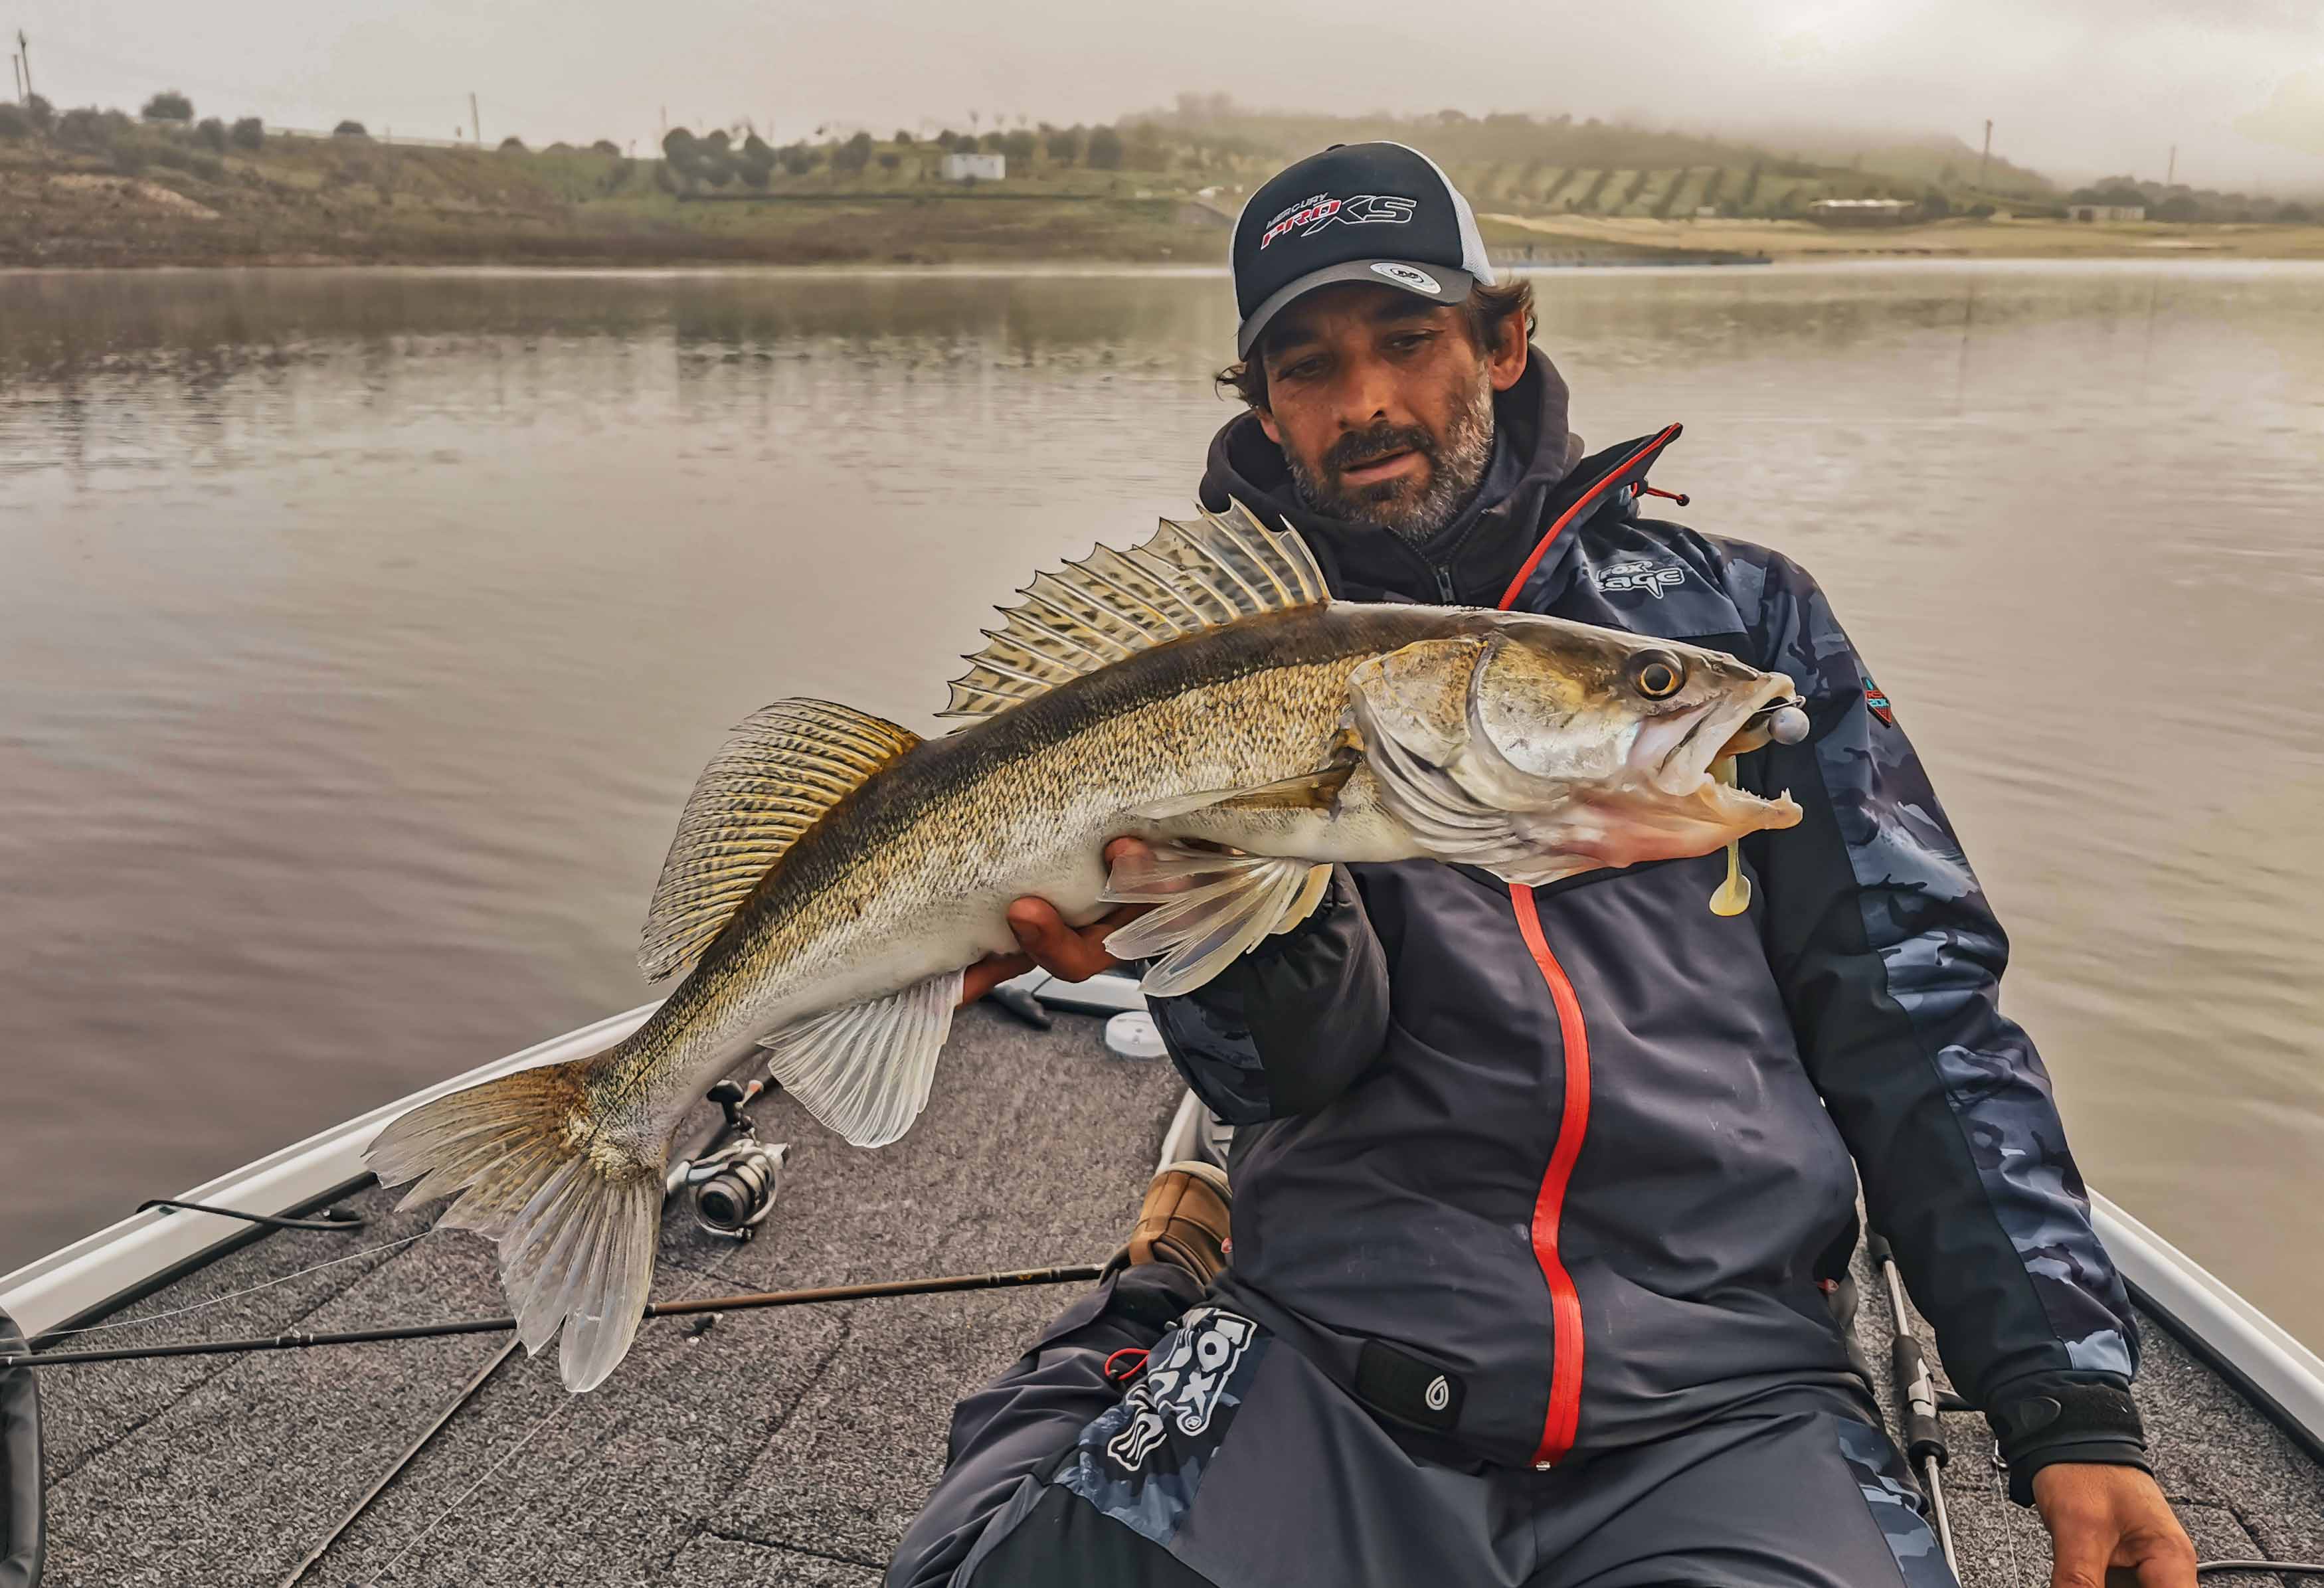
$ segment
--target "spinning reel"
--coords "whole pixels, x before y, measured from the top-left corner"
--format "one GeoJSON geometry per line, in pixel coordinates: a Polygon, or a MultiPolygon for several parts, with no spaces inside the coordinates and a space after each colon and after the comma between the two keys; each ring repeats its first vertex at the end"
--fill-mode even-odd
{"type": "Polygon", "coordinates": [[[706,1095],[724,1113],[724,1124],[713,1142],[724,1142],[673,1167],[668,1182],[670,1192],[686,1191],[698,1227],[711,1235],[748,1242],[771,1210],[780,1185],[788,1143],[762,1143],[744,1106],[764,1089],[758,1079],[744,1085],[728,1079],[713,1087],[706,1095]]]}

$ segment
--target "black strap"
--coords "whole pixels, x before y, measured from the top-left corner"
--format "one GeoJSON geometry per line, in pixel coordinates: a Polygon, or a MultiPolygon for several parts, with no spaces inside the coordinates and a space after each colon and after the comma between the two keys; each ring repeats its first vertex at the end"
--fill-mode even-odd
{"type": "Polygon", "coordinates": [[[206,1213],[244,1221],[275,1229],[352,1232],[364,1228],[367,1219],[341,1207],[327,1208],[320,1218],[307,1219],[289,1218],[254,1214],[235,1209],[190,1203],[174,1199],[151,1199],[139,1205],[135,1211],[141,1213],[153,1208],[206,1213]]]}

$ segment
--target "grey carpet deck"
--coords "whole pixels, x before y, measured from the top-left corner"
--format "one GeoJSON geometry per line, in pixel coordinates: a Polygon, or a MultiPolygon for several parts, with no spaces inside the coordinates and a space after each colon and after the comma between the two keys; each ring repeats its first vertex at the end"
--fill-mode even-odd
{"type": "MultiPolygon", "coordinates": [[[[301,1583],[323,1585],[800,1585],[870,1588],[941,1463],[951,1400],[1007,1363],[1071,1292],[1043,1288],[728,1315],[697,1337],[678,1321],[650,1323],[615,1378],[586,1398],[565,1394],[551,1360],[512,1355],[301,1583]]],[[[783,1197],[760,1240],[737,1247],[677,1224],[665,1233],[655,1294],[667,1297],[1102,1260],[1125,1233],[1179,1087],[1166,1064],[1120,1061],[1102,1048],[1096,1020],[1066,1014],[1044,1036],[986,1010],[960,1020],[927,1117],[899,1145],[872,1154],[849,1149],[782,1103],[760,1110],[763,1134],[795,1143],[783,1197]]],[[[454,1396],[501,1354],[505,1337],[482,1337],[45,1371],[51,1588],[277,1584],[454,1396]]],[[[2156,1327],[2142,1385],[2164,1482],[2204,1554],[2324,1554],[2324,1475],[2156,1327]]],[[[122,1342],[354,1327],[502,1311],[485,1243],[452,1233],[363,1255],[117,1337],[122,1342]]],[[[1952,1494],[1969,1588],[2043,1588],[2048,1555],[2037,1523],[1997,1497],[1981,1421],[1955,1417],[1952,1494]]],[[[355,1200],[374,1221],[359,1237],[282,1233],[231,1255],[113,1321],[146,1317],[244,1290],[340,1252],[418,1234],[437,1210],[399,1215],[376,1190],[355,1200]]],[[[1864,1324],[1876,1371],[1886,1371],[1881,1292],[1867,1285],[1864,1324]]]]}

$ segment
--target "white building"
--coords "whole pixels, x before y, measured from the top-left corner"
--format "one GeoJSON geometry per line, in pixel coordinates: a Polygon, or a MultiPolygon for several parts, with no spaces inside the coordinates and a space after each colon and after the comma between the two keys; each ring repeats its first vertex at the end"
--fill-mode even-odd
{"type": "Polygon", "coordinates": [[[2078,203],[2067,206],[2069,218],[2077,222],[2143,221],[2145,217],[2145,208],[2142,206],[2078,203]]]}
{"type": "Polygon", "coordinates": [[[1853,226],[1898,225],[1913,217],[1918,207],[1907,200],[1876,198],[1847,199],[1824,198],[1813,201],[1808,207],[1809,219],[1821,225],[1853,226]]]}
{"type": "Polygon", "coordinates": [[[944,157],[943,179],[949,181],[983,180],[999,181],[1005,178],[1005,156],[997,152],[950,152],[944,157]]]}

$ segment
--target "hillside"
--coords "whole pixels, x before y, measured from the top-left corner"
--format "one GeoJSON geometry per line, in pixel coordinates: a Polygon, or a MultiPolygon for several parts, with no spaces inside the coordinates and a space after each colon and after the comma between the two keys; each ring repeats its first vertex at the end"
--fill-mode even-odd
{"type": "MultiPolygon", "coordinates": [[[[1056,260],[1218,263],[1244,197],[1291,156],[1334,142],[1388,136],[1425,148],[1472,198],[1495,258],[1522,264],[1703,262],[1828,253],[2090,254],[2167,247],[2258,254],[2316,253],[2315,239],[2279,226],[2071,228],[2055,195],[2025,196],[2031,175],[1996,161],[1993,192],[1961,185],[1976,166],[1957,145],[1863,152],[1859,170],[1693,134],[1518,115],[1343,118],[1246,112],[1223,100],[1187,97],[1178,107],[1096,128],[1031,128],[768,145],[747,128],[671,132],[664,159],[630,159],[609,143],[531,151],[512,139],[497,150],[390,142],[361,134],[293,134],[88,110],[33,117],[0,104],[0,266],[239,263],[929,263],[1056,260]],[[1831,232],[1805,219],[1819,198],[1903,198],[1924,225],[1831,232]],[[945,154],[971,150],[1006,156],[1003,180],[946,180],[945,154]]],[[[2306,216],[2189,202],[2170,221],[2265,223],[2306,216]]]]}

